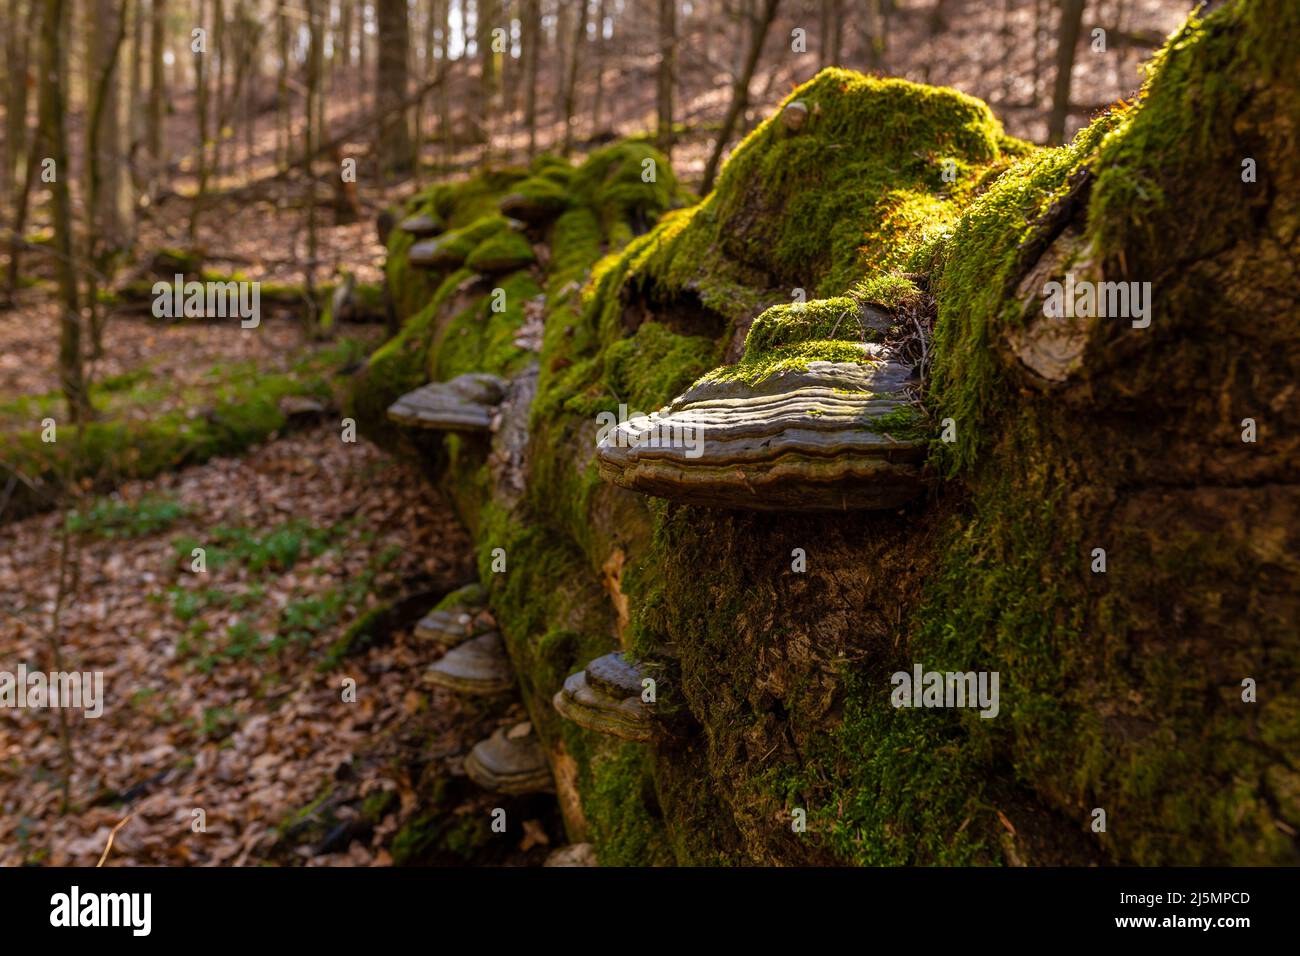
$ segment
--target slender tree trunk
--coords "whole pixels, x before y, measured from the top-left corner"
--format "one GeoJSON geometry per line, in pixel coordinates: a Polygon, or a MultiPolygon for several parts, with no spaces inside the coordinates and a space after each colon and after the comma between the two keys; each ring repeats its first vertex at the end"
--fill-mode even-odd
{"type": "Polygon", "coordinates": [[[1047,137],[1049,144],[1058,145],[1064,141],[1065,129],[1070,110],[1070,100],[1072,73],[1086,0],[1061,0],[1061,12],[1059,20],[1055,78],[1052,103],[1048,118],[1047,137]]]}
{"type": "Polygon", "coordinates": [[[130,206],[123,143],[123,125],[121,121],[119,72],[116,67],[128,28],[129,4],[118,0],[92,0],[96,27],[88,35],[88,54],[86,67],[87,111],[90,115],[85,140],[87,199],[92,208],[88,219],[94,223],[92,233],[106,251],[120,250],[130,244],[130,206]]]}
{"type": "Polygon", "coordinates": [[[9,66],[5,106],[6,111],[5,150],[0,178],[0,188],[3,192],[3,200],[10,205],[14,220],[16,218],[25,149],[27,141],[29,40],[40,3],[32,0],[27,17],[26,30],[23,26],[23,9],[21,0],[8,0],[4,47],[9,66]]]}
{"type": "Polygon", "coordinates": [[[41,30],[40,133],[48,158],[52,160],[55,176],[51,185],[55,264],[61,310],[60,316],[59,375],[70,418],[75,423],[83,422],[90,416],[84,380],[76,264],[72,231],[71,205],[68,184],[68,157],[65,121],[66,84],[62,66],[64,59],[60,44],[60,32],[65,24],[64,0],[44,0],[44,17],[41,30]]]}
{"type": "Polygon", "coordinates": [[[1034,0],[1034,19],[1032,53],[1033,58],[1032,67],[1032,103],[1037,108],[1042,102],[1043,68],[1043,59],[1041,53],[1043,45],[1043,22],[1047,0],[1034,0]]]}
{"type": "Polygon", "coordinates": [[[350,70],[354,62],[353,45],[354,41],[353,30],[353,12],[354,0],[342,0],[340,14],[340,37],[341,51],[336,51],[336,65],[346,70],[350,70]],[[341,56],[337,56],[337,52],[341,52],[341,56]]]}
{"type": "MultiPolygon", "coordinates": [[[[26,142],[28,151],[22,163],[22,183],[14,203],[13,217],[9,239],[9,264],[5,298],[11,303],[18,286],[26,223],[39,160],[41,137],[39,127],[30,137],[26,135],[27,96],[26,91],[28,72],[27,67],[31,62],[31,44],[25,39],[22,45],[24,90],[20,109],[7,116],[7,122],[15,123],[20,115],[23,122],[17,125],[10,149],[18,149],[17,142],[26,142]]],[[[44,0],[32,0],[28,8],[26,34],[28,38],[36,37],[41,21],[44,0]]]]}
{"type": "Polygon", "coordinates": [[[143,74],[147,58],[144,54],[145,20],[146,16],[145,0],[135,0],[130,4],[132,21],[132,36],[129,74],[128,117],[127,154],[133,156],[144,132],[143,117],[138,108],[143,98],[143,74]]]}
{"type": "Polygon", "coordinates": [[[597,8],[593,41],[595,45],[595,77],[592,116],[592,130],[598,132],[600,129],[602,118],[606,45],[604,31],[607,13],[607,0],[599,0],[597,8]]]}
{"type": "Polygon", "coordinates": [[[307,90],[304,171],[305,175],[307,234],[307,256],[304,264],[305,316],[304,326],[308,337],[317,337],[318,331],[315,286],[316,261],[318,252],[317,217],[318,193],[314,165],[319,133],[317,121],[321,115],[320,108],[324,37],[322,20],[318,4],[308,4],[309,46],[307,68],[307,90]]]}
{"type": "Polygon", "coordinates": [[[677,61],[677,33],[676,16],[677,0],[659,0],[659,20],[658,25],[659,47],[659,60],[657,74],[657,121],[656,140],[658,148],[666,155],[670,157],[675,138],[673,126],[674,87],[676,83],[677,61]]]}
{"type": "Polygon", "coordinates": [[[126,36],[128,9],[122,6],[113,29],[112,0],[98,0],[99,23],[105,30],[96,35],[94,65],[89,91],[91,95],[87,128],[87,189],[86,214],[87,224],[86,261],[87,303],[92,356],[98,358],[103,353],[101,317],[98,301],[98,278],[111,272],[110,262],[130,241],[123,218],[124,182],[117,117],[118,95],[117,65],[126,36]]]}
{"type": "Polygon", "coordinates": [[[587,0],[577,0],[574,7],[575,22],[563,86],[563,108],[564,130],[562,149],[562,155],[569,156],[572,150],[577,77],[579,65],[587,23],[587,0]]]}
{"type": "MultiPolygon", "coordinates": [[[[439,121],[442,145],[444,166],[450,166],[453,150],[453,130],[449,86],[449,82],[444,82],[438,89],[439,121]]],[[[444,11],[443,31],[444,71],[449,78],[451,65],[449,44],[451,33],[452,0],[446,0],[444,11]]],[[[462,2],[459,8],[462,17],[461,22],[463,24],[464,7],[462,2]]]]}
{"type": "Polygon", "coordinates": [[[287,168],[290,162],[292,118],[288,82],[289,60],[289,33],[288,18],[285,0],[280,0],[277,4],[277,47],[278,63],[277,86],[277,147],[278,161],[281,166],[287,168]]]}
{"type": "MultiPolygon", "coordinates": [[[[197,49],[194,53],[194,64],[196,91],[196,118],[198,134],[197,165],[197,184],[190,217],[188,235],[191,245],[197,240],[198,232],[209,176],[208,153],[208,95],[207,82],[209,53],[197,49]]],[[[203,27],[206,23],[206,0],[200,0],[199,11],[199,25],[203,27]]],[[[211,36],[209,36],[207,49],[211,51],[211,36]]]]}
{"type": "Polygon", "coordinates": [[[377,109],[383,117],[379,130],[376,151],[382,173],[409,170],[412,153],[411,136],[406,111],[396,108],[405,98],[407,89],[409,36],[407,9],[404,0],[378,0],[377,5],[379,35],[376,80],[377,109]]]}
{"type": "Polygon", "coordinates": [[[702,192],[706,193],[712,189],[725,149],[740,118],[748,104],[748,88],[761,54],[763,45],[778,8],[780,0],[763,0],[762,10],[751,34],[749,47],[744,66],[733,87],[732,97],[714,148],[705,167],[702,184],[702,192]]]}
{"type": "Polygon", "coordinates": [[[150,48],[150,93],[148,107],[148,143],[149,153],[157,169],[161,170],[167,163],[163,134],[165,86],[164,73],[165,28],[165,0],[150,0],[151,19],[150,48]]]}
{"type": "Polygon", "coordinates": [[[543,39],[541,33],[540,0],[523,0],[521,35],[523,44],[524,72],[524,120],[528,135],[528,155],[530,159],[537,154],[537,88],[543,39]]]}
{"type": "Polygon", "coordinates": [[[226,81],[228,60],[224,3],[223,0],[213,0],[214,6],[209,49],[216,61],[215,90],[215,128],[212,134],[212,146],[213,152],[211,168],[214,176],[219,180],[223,173],[224,141],[228,118],[229,106],[226,81]]]}

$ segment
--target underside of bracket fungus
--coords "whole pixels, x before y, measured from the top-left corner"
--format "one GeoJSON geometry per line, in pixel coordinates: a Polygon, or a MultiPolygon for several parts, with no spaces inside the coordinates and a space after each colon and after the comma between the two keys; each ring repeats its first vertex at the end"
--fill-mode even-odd
{"type": "Polygon", "coordinates": [[[620,652],[592,660],[585,669],[568,677],[553,699],[554,706],[560,715],[584,728],[628,740],[642,742],[651,739],[654,719],[651,709],[641,700],[643,672],[620,652]]]}
{"type": "Polygon", "coordinates": [[[767,310],[751,325],[742,362],[710,372],[657,413],[630,418],[600,438],[597,453],[602,478],[642,493],[697,505],[771,511],[814,511],[893,508],[920,494],[925,445],[917,429],[921,415],[907,393],[911,371],[878,341],[888,328],[880,314],[845,297],[767,310]]]}
{"type": "Polygon", "coordinates": [[[480,217],[464,227],[414,243],[408,251],[408,261],[415,267],[441,270],[457,268],[465,263],[481,244],[488,242],[500,234],[512,231],[509,220],[504,216],[492,214],[480,217]]]}
{"type": "Polygon", "coordinates": [[[437,218],[427,213],[418,213],[399,221],[398,229],[417,237],[425,237],[439,235],[444,229],[444,224],[437,218]]]}
{"type": "Polygon", "coordinates": [[[554,780],[543,748],[529,721],[510,728],[499,728],[488,738],[475,745],[465,762],[465,772],[476,784],[491,792],[507,794],[522,794],[554,791],[554,780]]]}
{"type": "Polygon", "coordinates": [[[485,592],[481,585],[473,584],[450,594],[416,624],[415,637],[446,647],[452,647],[470,638],[495,629],[495,622],[491,613],[485,606],[485,592]]]}
{"type": "Polygon", "coordinates": [[[505,394],[506,382],[499,377],[485,373],[467,373],[446,382],[429,383],[402,396],[388,409],[388,417],[394,422],[412,427],[448,431],[487,431],[490,427],[495,410],[505,394]]]}
{"type": "Polygon", "coordinates": [[[514,672],[504,644],[499,633],[494,631],[473,638],[453,648],[424,672],[425,683],[447,688],[460,693],[475,695],[492,695],[507,691],[514,685],[514,672]]]}

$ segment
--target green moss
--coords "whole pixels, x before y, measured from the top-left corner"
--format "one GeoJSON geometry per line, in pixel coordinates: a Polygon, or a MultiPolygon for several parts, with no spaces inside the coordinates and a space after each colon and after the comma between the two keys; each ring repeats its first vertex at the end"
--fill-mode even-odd
{"type": "Polygon", "coordinates": [[[128,479],[145,478],[242,450],[282,429],[287,422],[279,409],[280,400],[290,395],[331,399],[335,373],[358,356],[364,347],[356,340],[343,339],[327,348],[308,351],[287,373],[263,374],[253,362],[214,368],[205,383],[190,390],[178,404],[173,389],[151,380],[134,388],[105,391],[92,388],[92,399],[100,415],[78,433],[68,424],[60,426],[58,442],[42,442],[38,421],[47,414],[62,421],[61,399],[55,394],[0,404],[0,429],[6,449],[5,463],[45,490],[33,492],[24,481],[17,484],[9,513],[23,513],[49,506],[62,482],[78,480],[97,490],[107,490],[128,479]],[[174,401],[164,410],[158,411],[162,394],[174,401]],[[194,408],[203,408],[203,414],[192,414],[194,408]]]}
{"type": "Polygon", "coordinates": [[[361,432],[373,441],[389,448],[399,447],[401,431],[388,421],[387,409],[397,398],[427,382],[431,347],[439,314],[444,305],[473,273],[463,269],[446,276],[423,308],[407,321],[396,336],[373,353],[364,367],[354,378],[345,401],[345,414],[355,419],[361,432]]]}
{"type": "Polygon", "coordinates": [[[916,282],[909,276],[893,272],[880,272],[872,275],[855,285],[851,295],[858,301],[877,304],[893,310],[915,303],[921,294],[916,282]]]}
{"type": "Polygon", "coordinates": [[[746,337],[744,355],[746,361],[756,360],[779,346],[787,346],[817,340],[875,341],[880,336],[862,323],[858,303],[852,298],[845,296],[811,302],[772,306],[756,318],[746,337]]]}
{"type": "Polygon", "coordinates": [[[979,172],[999,162],[1000,125],[982,102],[955,92],[828,68],[789,95],[808,104],[812,114],[806,131],[791,136],[774,113],[738,146],[721,172],[716,190],[688,215],[661,225],[658,238],[631,271],[651,277],[659,286],[677,290],[696,288],[704,305],[731,317],[750,303],[735,290],[754,287],[760,271],[784,289],[803,288],[815,295],[841,294],[868,266],[881,270],[903,261],[910,247],[906,236],[939,229],[956,216],[976,186],[979,172]],[[952,160],[958,175],[952,183],[944,179],[945,160],[952,160]]]}
{"type": "Polygon", "coordinates": [[[535,175],[518,183],[508,194],[502,205],[502,211],[508,214],[512,206],[517,206],[527,215],[522,218],[531,219],[535,217],[547,219],[560,214],[570,203],[570,193],[568,186],[571,175],[557,176],[555,167],[547,167],[547,174],[535,175]]]}
{"type": "Polygon", "coordinates": [[[526,304],[542,295],[542,290],[528,271],[518,271],[498,280],[498,285],[472,298],[469,305],[450,318],[438,333],[429,353],[432,364],[425,379],[444,381],[468,372],[480,371],[507,376],[521,369],[530,359],[530,353],[515,345],[515,339],[523,323],[526,304]],[[502,306],[498,312],[493,306],[502,306]]]}
{"type": "Polygon", "coordinates": [[[632,337],[618,340],[604,352],[605,372],[604,380],[615,398],[633,408],[648,412],[659,408],[684,389],[717,360],[717,345],[706,337],[677,335],[659,323],[651,321],[641,325],[632,337]]]}
{"type": "Polygon", "coordinates": [[[723,382],[740,381],[753,386],[777,374],[804,371],[812,361],[844,362],[868,365],[880,362],[852,341],[834,340],[815,340],[774,347],[753,357],[747,355],[737,364],[718,368],[705,375],[701,381],[723,382]]]}
{"type": "Polygon", "coordinates": [[[492,274],[517,270],[532,264],[536,259],[531,245],[525,236],[513,229],[506,229],[496,231],[476,245],[465,260],[465,266],[477,272],[492,274]]]}
{"type": "Polygon", "coordinates": [[[1008,169],[976,200],[951,229],[927,246],[922,256],[930,259],[930,287],[938,302],[929,403],[936,418],[952,417],[956,424],[957,442],[936,447],[943,467],[950,474],[972,464],[995,431],[989,419],[996,411],[996,396],[1014,393],[1006,387],[995,347],[1000,331],[1023,318],[1023,305],[1008,293],[1008,285],[1018,278],[1019,248],[1035,233],[1035,221],[1065,192],[1070,175],[1081,166],[1095,161],[1096,149],[1104,137],[1122,121],[1122,114],[1114,113],[1098,119],[1067,147],[1042,151],[1008,169]]]}

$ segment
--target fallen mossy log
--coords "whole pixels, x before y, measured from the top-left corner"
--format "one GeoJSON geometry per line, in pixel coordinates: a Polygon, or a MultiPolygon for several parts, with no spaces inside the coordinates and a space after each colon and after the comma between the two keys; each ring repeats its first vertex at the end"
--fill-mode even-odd
{"type": "MultiPolygon", "coordinates": [[[[684,210],[663,203],[648,233],[617,229],[621,249],[591,270],[580,295],[565,297],[546,274],[536,394],[530,405],[522,496],[500,496],[488,445],[447,436],[425,463],[476,538],[482,582],[535,728],[548,753],[570,840],[591,843],[601,864],[1294,864],[1300,861],[1300,775],[1288,755],[1300,749],[1300,592],[1300,436],[1298,285],[1300,177],[1293,162],[1300,10],[1279,0],[1231,1],[1188,21],[1156,57],[1140,98],[1097,118],[1066,147],[1038,149],[1007,137],[986,104],[953,91],[830,69],[801,86],[731,154],[713,193],[684,210]],[[712,393],[722,462],[742,475],[717,474],[705,502],[639,482],[596,441],[602,429],[681,414],[712,393]],[[864,494],[874,478],[852,472],[853,433],[894,437],[926,480],[918,494],[859,509],[821,511],[798,433],[876,396],[894,397],[826,447],[823,465],[846,464],[842,489],[864,494]],[[675,675],[654,687],[655,706],[676,713],[680,729],[635,744],[564,719],[551,704],[590,662],[620,651],[675,675]],[[933,310],[933,332],[879,362],[927,360],[924,380],[855,383],[852,356],[896,347],[919,309],[933,310]],[[919,672],[998,691],[998,701],[941,694],[900,699],[893,677],[919,672]],[[1051,292],[1068,287],[1129,289],[1129,307],[1051,309],[1051,292]],[[748,402],[759,438],[746,455],[727,455],[726,429],[744,424],[748,402]],[[810,372],[827,394],[779,405],[810,372]],[[759,511],[748,484],[790,479],[759,511]]],[[[486,290],[462,269],[411,278],[408,236],[392,237],[389,266],[404,332],[370,362],[410,384],[360,379],[362,405],[474,370],[509,376],[512,353],[460,348],[462,322],[482,320],[486,290]]],[[[541,230],[554,264],[571,207],[541,230]]],[[[636,182],[622,182],[623,211],[635,208],[636,182]]],[[[492,190],[497,202],[523,175],[492,190]]]]}

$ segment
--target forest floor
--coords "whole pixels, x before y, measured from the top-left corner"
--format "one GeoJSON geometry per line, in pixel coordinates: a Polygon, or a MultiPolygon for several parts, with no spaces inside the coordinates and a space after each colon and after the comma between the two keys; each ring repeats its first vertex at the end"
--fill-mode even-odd
{"type": "MultiPolygon", "coordinates": [[[[524,720],[521,707],[487,716],[445,691],[421,688],[420,672],[430,661],[430,647],[413,640],[407,625],[373,647],[340,647],[349,625],[385,599],[427,589],[432,595],[472,578],[468,539],[448,509],[411,467],[396,463],[365,443],[346,444],[329,424],[267,442],[244,457],[219,459],[151,481],[132,483],[70,518],[79,574],[63,598],[60,625],[64,669],[104,671],[106,701],[101,718],[71,714],[71,778],[55,711],[6,711],[0,721],[0,864],[94,865],[119,822],[110,857],[114,864],[256,864],[264,861],[376,865],[391,862],[389,845],[402,824],[420,812],[419,777],[429,761],[443,761],[454,778],[461,756],[494,726],[524,720]],[[205,544],[207,574],[190,572],[192,547],[205,544]],[[355,702],[344,701],[346,680],[355,681],[355,702]],[[69,780],[69,808],[63,812],[64,780],[69,780]]],[[[15,658],[35,668],[50,660],[47,623],[58,596],[62,514],[49,513],[0,527],[0,601],[15,658]]],[[[555,828],[526,822],[523,843],[496,855],[504,862],[534,861],[555,828]]],[[[469,795],[449,812],[489,814],[482,798],[469,795]]]]}
{"type": "MultiPolygon", "coordinates": [[[[411,465],[393,459],[363,441],[344,442],[332,402],[320,416],[291,420],[230,454],[105,489],[71,483],[63,509],[0,522],[0,645],[6,669],[103,672],[103,716],[35,709],[0,711],[0,865],[94,865],[112,842],[105,865],[216,864],[383,865],[395,862],[538,864],[563,840],[553,799],[513,804],[514,826],[501,836],[487,830],[495,798],[468,784],[460,764],[470,748],[494,729],[527,719],[520,703],[481,706],[421,685],[421,673],[438,652],[412,638],[413,621],[444,593],[474,579],[470,542],[446,504],[411,465]],[[376,630],[357,626],[394,605],[403,610],[376,630]],[[195,547],[205,548],[206,572],[191,570],[195,547]]],[[[308,340],[295,309],[281,309],[247,331],[234,322],[161,322],[146,315],[115,313],[106,328],[104,356],[89,365],[99,420],[135,422],[145,430],[170,416],[184,422],[255,404],[271,381],[332,392],[383,336],[382,326],[341,324],[327,341],[308,340]]],[[[38,430],[43,414],[63,417],[57,372],[57,310],[47,262],[30,253],[30,280],[12,311],[0,311],[0,461],[9,455],[8,436],[38,430]]],[[[267,281],[293,282],[299,217],[231,198],[215,200],[200,240],[222,262],[267,281]]],[[[370,218],[359,224],[322,226],[322,247],[364,282],[378,279],[383,255],[370,218]]],[[[180,243],[163,227],[150,227],[140,253],[180,243]]]]}

